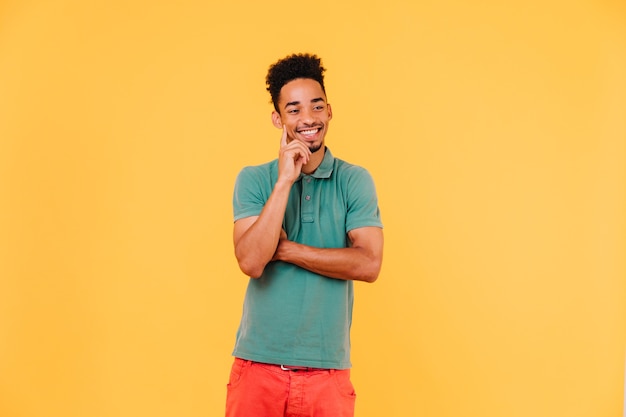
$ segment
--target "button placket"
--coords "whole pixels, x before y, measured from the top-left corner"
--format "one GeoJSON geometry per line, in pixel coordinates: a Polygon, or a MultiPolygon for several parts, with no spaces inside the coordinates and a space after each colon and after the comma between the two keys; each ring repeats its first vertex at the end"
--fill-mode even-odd
{"type": "Polygon", "coordinates": [[[302,191],[301,210],[301,216],[302,222],[309,223],[314,221],[313,217],[312,196],[313,186],[311,183],[312,180],[310,176],[305,176],[303,183],[302,191]]]}

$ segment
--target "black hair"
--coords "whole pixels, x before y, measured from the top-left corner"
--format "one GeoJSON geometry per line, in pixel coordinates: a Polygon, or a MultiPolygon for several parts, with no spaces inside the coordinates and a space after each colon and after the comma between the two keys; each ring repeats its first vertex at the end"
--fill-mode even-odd
{"type": "Polygon", "coordinates": [[[278,103],[281,89],[284,85],[293,80],[301,78],[305,78],[312,79],[318,82],[325,94],[324,79],[324,71],[326,70],[322,65],[321,59],[314,54],[303,53],[299,54],[293,54],[281,59],[270,66],[266,77],[267,91],[269,91],[275,110],[279,112],[278,103]]]}

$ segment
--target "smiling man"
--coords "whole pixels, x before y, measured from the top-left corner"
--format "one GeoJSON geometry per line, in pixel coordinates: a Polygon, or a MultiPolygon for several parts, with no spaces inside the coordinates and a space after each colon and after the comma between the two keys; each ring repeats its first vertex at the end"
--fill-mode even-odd
{"type": "Polygon", "coordinates": [[[350,379],[350,331],[353,302],[353,281],[375,282],[382,264],[383,236],[376,192],[372,178],[365,169],[334,157],[325,145],[325,138],[333,115],[324,86],[324,69],[318,56],[307,54],[294,54],[278,61],[269,68],[266,80],[273,104],[272,124],[282,130],[278,158],[262,165],[244,168],[237,178],[233,197],[235,254],[241,270],[250,277],[233,354],[235,358],[229,379],[226,409],[226,417],[353,416],[356,395],[350,379]]]}

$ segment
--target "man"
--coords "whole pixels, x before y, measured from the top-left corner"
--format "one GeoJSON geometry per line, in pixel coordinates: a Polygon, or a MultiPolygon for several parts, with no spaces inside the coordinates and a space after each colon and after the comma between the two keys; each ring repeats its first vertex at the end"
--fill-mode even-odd
{"type": "Polygon", "coordinates": [[[266,79],[275,109],[271,116],[273,125],[282,130],[278,159],[259,166],[244,168],[237,178],[233,197],[235,254],[241,269],[250,278],[245,298],[243,313],[233,354],[235,359],[229,379],[226,412],[226,417],[353,416],[355,395],[350,379],[350,331],[353,301],[353,280],[375,282],[381,269],[383,246],[382,226],[373,182],[367,170],[333,157],[324,141],[333,112],[326,96],[321,61],[315,54],[293,54],[270,66],[266,79]]]}

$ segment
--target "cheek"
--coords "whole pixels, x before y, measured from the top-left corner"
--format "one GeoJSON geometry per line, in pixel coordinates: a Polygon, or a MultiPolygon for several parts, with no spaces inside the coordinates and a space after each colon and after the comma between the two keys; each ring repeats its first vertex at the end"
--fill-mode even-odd
{"type": "Polygon", "coordinates": [[[288,142],[289,141],[291,141],[294,137],[295,139],[296,131],[296,126],[290,125],[286,125],[287,129],[288,142]]]}

